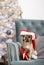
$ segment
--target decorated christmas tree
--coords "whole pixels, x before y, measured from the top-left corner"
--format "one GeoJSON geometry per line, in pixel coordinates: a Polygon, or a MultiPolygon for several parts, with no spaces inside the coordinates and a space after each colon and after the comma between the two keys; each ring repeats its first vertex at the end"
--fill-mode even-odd
{"type": "Polygon", "coordinates": [[[0,0],[0,19],[4,21],[7,21],[11,18],[14,19],[19,19],[23,16],[21,16],[22,12],[20,7],[18,5],[18,1],[16,0],[0,0]],[[6,20],[4,20],[4,19],[5,19],[6,20]]]}
{"type": "Polygon", "coordinates": [[[13,37],[15,42],[16,31],[15,24],[15,20],[18,19],[22,18],[22,13],[21,9],[18,4],[18,1],[16,0],[0,0],[0,49],[1,47],[0,52],[1,53],[0,58],[1,58],[3,54],[4,54],[3,49],[7,47],[6,46],[5,42],[9,37],[9,39],[13,39],[13,37]]]}
{"type": "MultiPolygon", "coordinates": [[[[0,35],[3,34],[7,29],[11,29],[12,30],[16,28],[14,27],[15,25],[14,21],[17,19],[23,18],[22,17],[22,13],[21,9],[18,4],[18,0],[0,0],[0,35]],[[6,28],[6,29],[5,30],[5,28],[6,28]],[[3,30],[4,30],[4,31],[3,32],[3,30]]],[[[15,33],[15,32],[14,31],[14,33],[15,33]]],[[[5,35],[6,34],[4,34],[4,35],[5,35]]],[[[10,35],[10,37],[11,37],[11,36],[10,35]]]]}

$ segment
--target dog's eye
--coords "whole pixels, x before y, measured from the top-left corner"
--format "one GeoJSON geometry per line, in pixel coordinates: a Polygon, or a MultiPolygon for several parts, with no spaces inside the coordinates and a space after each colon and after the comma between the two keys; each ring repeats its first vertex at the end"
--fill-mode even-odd
{"type": "Polygon", "coordinates": [[[24,38],[24,35],[23,36],[24,38]]]}
{"type": "Polygon", "coordinates": [[[28,36],[29,38],[31,37],[29,36],[28,36]]]}

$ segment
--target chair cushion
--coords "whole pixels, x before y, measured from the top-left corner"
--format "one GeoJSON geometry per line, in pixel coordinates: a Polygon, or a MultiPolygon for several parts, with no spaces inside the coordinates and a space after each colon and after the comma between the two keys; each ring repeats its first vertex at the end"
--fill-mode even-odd
{"type": "Polygon", "coordinates": [[[13,65],[44,65],[44,60],[42,59],[36,59],[38,60],[34,60],[26,61],[14,61],[10,64],[13,65]]]}

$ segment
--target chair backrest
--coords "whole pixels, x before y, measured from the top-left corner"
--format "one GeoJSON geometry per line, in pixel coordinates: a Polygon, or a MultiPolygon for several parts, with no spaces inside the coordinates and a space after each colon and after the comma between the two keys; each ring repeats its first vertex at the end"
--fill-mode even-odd
{"type": "Polygon", "coordinates": [[[18,42],[22,42],[20,35],[21,30],[27,29],[31,31],[36,33],[37,35],[44,36],[44,20],[18,20],[14,23],[16,23],[16,34],[17,40],[18,42]]]}
{"type": "Polygon", "coordinates": [[[44,20],[20,20],[16,21],[16,34],[17,42],[18,42],[22,43],[22,39],[20,35],[21,30],[27,29],[31,31],[36,33],[37,37],[36,42],[36,46],[38,54],[39,59],[40,58],[44,58],[44,20]]]}

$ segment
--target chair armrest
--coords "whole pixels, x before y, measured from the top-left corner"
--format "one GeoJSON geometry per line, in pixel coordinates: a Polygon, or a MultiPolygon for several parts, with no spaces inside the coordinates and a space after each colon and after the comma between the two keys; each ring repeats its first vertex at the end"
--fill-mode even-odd
{"type": "Polygon", "coordinates": [[[9,65],[12,61],[19,61],[20,60],[19,55],[19,47],[22,45],[18,42],[14,43],[15,42],[6,42],[8,51],[8,61],[9,65]]]}

